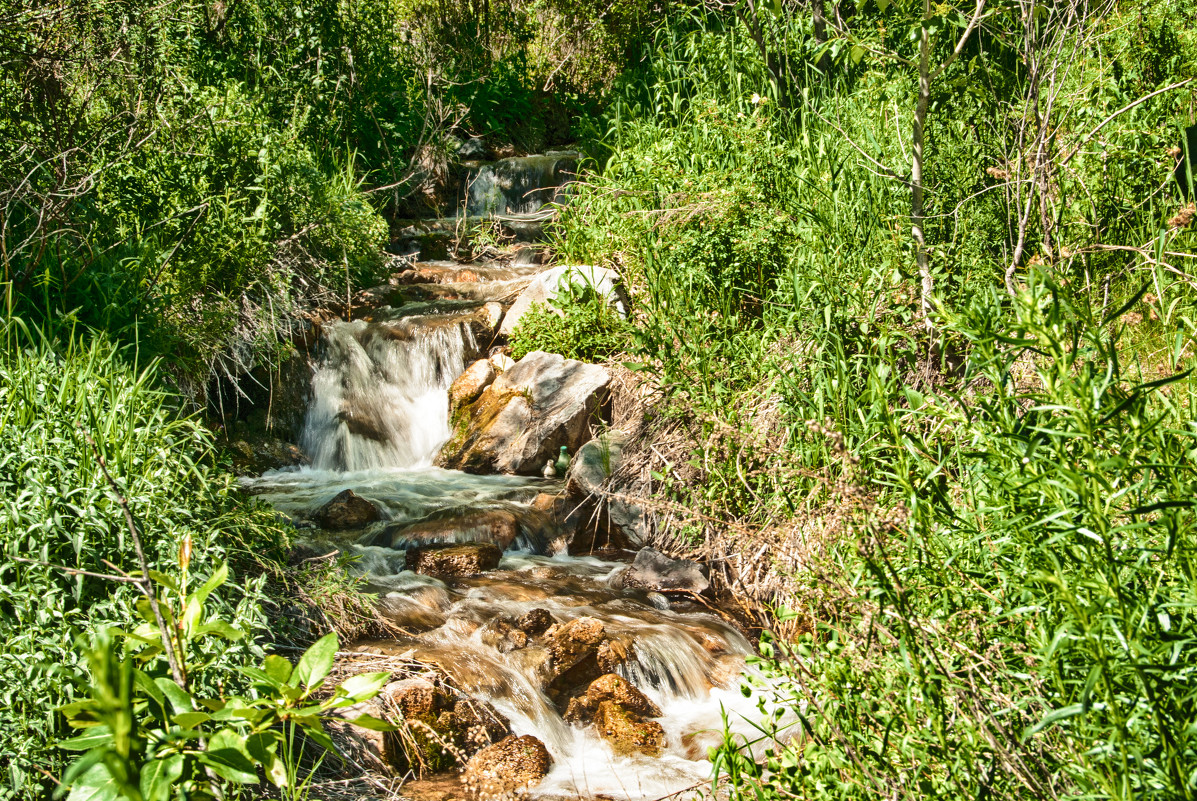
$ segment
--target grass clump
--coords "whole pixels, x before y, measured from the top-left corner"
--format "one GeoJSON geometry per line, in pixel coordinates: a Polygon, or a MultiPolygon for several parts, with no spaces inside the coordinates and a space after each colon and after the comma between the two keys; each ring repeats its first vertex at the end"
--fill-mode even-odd
{"type": "Polygon", "coordinates": [[[510,338],[511,357],[518,360],[534,350],[558,354],[567,358],[590,362],[602,361],[625,351],[630,345],[631,326],[602,294],[591,287],[564,284],[552,303],[534,303],[520,319],[510,338]]]}
{"type": "Polygon", "coordinates": [[[252,507],[214,463],[212,437],[193,419],[178,416],[178,400],[155,386],[159,368],[134,369],[128,353],[101,337],[87,340],[69,334],[56,342],[13,321],[3,329],[5,347],[0,352],[0,499],[2,503],[0,575],[0,635],[7,645],[0,657],[0,698],[8,711],[0,725],[0,749],[7,755],[3,780],[6,795],[37,798],[50,789],[48,774],[61,776],[66,756],[54,743],[71,735],[56,708],[78,697],[87,686],[84,638],[111,625],[131,628],[140,621],[132,587],[70,571],[106,574],[138,571],[121,512],[85,439],[90,434],[137,518],[149,563],[168,576],[177,575],[180,544],[190,538],[192,569],[206,575],[226,560],[241,568],[236,593],[224,592],[212,611],[252,636],[210,647],[196,657],[214,668],[203,675],[232,677],[233,667],[259,661],[264,653],[256,638],[265,632],[263,578],[249,578],[250,554],[279,554],[287,534],[273,514],[252,507]]]}

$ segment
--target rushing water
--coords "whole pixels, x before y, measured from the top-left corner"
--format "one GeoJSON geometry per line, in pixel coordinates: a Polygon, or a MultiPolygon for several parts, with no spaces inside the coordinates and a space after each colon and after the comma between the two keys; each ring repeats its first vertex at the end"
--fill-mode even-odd
{"type": "MultiPolygon", "coordinates": [[[[532,791],[537,796],[636,799],[655,799],[700,783],[712,775],[706,749],[721,743],[725,724],[748,740],[755,730],[747,721],[761,718],[760,698],[739,691],[750,644],[732,627],[692,603],[671,603],[659,594],[618,588],[626,563],[555,552],[552,522],[530,504],[538,492],[560,492],[561,481],[515,477],[470,475],[431,467],[432,460],[449,435],[447,389],[478,351],[469,327],[449,315],[425,313],[326,326],[302,440],[312,467],[272,472],[246,483],[255,492],[307,528],[313,541],[346,549],[358,557],[354,567],[380,597],[381,610],[412,635],[391,641],[364,644],[365,649],[410,654],[442,668],[458,687],[487,702],[508,720],[515,735],[533,734],[545,744],[555,761],[550,775],[532,791]],[[519,649],[502,649],[488,633],[498,621],[513,621],[532,609],[547,609],[558,624],[584,616],[596,618],[629,655],[618,671],[662,709],[666,746],[662,757],[618,756],[592,727],[566,723],[543,675],[547,649],[535,643],[519,649]],[[515,514],[521,530],[497,569],[481,576],[443,580],[405,570],[404,524],[476,514],[482,509],[515,514]],[[345,488],[375,502],[385,518],[348,542],[340,535],[314,530],[305,517],[345,488]]],[[[516,187],[550,184],[555,162],[537,161],[531,175],[508,182],[516,187]]],[[[480,280],[503,280],[507,274],[479,275],[480,280]]],[[[473,537],[468,528],[453,535],[465,541],[473,537]]]]}

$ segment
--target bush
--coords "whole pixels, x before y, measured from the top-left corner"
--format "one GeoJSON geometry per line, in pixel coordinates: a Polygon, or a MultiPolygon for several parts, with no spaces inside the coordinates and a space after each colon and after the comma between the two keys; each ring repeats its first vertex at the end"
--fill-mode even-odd
{"type": "Polygon", "coordinates": [[[558,354],[568,358],[591,362],[602,361],[627,350],[630,344],[631,327],[605,297],[591,288],[570,286],[568,290],[561,290],[552,305],[536,303],[521,317],[510,338],[511,354],[516,361],[531,352],[539,350],[558,354]]]}
{"type": "MultiPolygon", "coordinates": [[[[267,557],[285,543],[285,532],[272,514],[249,505],[228,476],[214,468],[212,437],[193,419],[178,417],[176,399],[155,387],[156,367],[135,373],[124,353],[102,338],[87,341],[74,335],[57,344],[12,322],[5,328],[0,360],[0,525],[0,636],[7,646],[0,655],[0,701],[7,711],[0,725],[0,749],[6,754],[4,794],[35,799],[47,789],[45,771],[61,776],[65,756],[53,744],[70,735],[56,709],[88,685],[83,676],[86,646],[78,644],[97,630],[139,622],[131,587],[67,570],[104,574],[139,570],[120,510],[103,477],[87,438],[90,434],[138,519],[149,562],[168,576],[176,575],[180,542],[189,536],[193,544],[192,569],[206,575],[226,560],[245,565],[251,552],[267,557]]],[[[206,650],[201,658],[215,667],[205,675],[221,676],[221,669],[259,661],[263,654],[254,637],[264,632],[261,579],[243,578],[236,595],[226,593],[213,611],[250,634],[249,638],[206,650]]]]}

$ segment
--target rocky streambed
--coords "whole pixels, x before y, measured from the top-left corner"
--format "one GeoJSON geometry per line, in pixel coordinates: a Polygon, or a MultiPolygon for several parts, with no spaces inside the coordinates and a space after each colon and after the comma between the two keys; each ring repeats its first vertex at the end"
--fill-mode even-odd
{"type": "MultiPolygon", "coordinates": [[[[756,696],[741,689],[751,646],[740,632],[712,610],[705,567],[653,551],[654,516],[613,486],[628,438],[610,425],[611,375],[603,368],[536,351],[515,362],[505,354],[504,339],[533,302],[551,302],[562,282],[586,282],[619,306],[617,275],[596,268],[540,265],[515,248],[498,260],[473,263],[428,260],[411,253],[388,285],[362,293],[354,321],[328,320],[321,327],[307,387],[301,432],[280,450],[301,462],[244,479],[247,487],[296,521],[309,545],[320,553],[346,552],[398,634],[383,640],[354,643],[351,652],[393,669],[393,680],[374,702],[349,712],[336,733],[345,749],[374,770],[423,777],[401,792],[428,799],[491,796],[516,791],[547,797],[653,799],[700,785],[712,775],[708,750],[723,741],[725,726],[749,739],[762,712],[756,696]],[[364,711],[400,722],[402,731],[383,734],[354,726],[352,718],[364,711]],[[563,447],[571,462],[562,474],[555,465],[563,447]]],[[[534,174],[510,182],[516,188],[559,177],[555,166],[535,161],[534,174]]],[[[492,171],[487,204],[494,201],[513,165],[492,171]]]]}

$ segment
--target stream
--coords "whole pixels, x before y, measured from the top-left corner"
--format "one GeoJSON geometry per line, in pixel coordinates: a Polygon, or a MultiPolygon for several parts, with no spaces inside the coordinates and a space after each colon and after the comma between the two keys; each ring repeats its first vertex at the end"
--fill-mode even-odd
{"type": "MultiPolygon", "coordinates": [[[[573,554],[561,548],[557,522],[534,503],[537,497],[562,493],[562,478],[470,474],[433,466],[440,448],[451,438],[448,389],[473,361],[486,356],[489,343],[477,341],[471,320],[498,293],[486,291],[547,269],[533,262],[465,263],[413,258],[418,272],[436,279],[407,289],[404,302],[377,308],[362,318],[323,326],[300,445],[311,464],[245,479],[246,488],[294,519],[314,547],[340,549],[358,557],[350,568],[360,573],[388,619],[412,634],[358,646],[404,655],[438,666],[459,689],[488,704],[508,722],[513,735],[533,735],[553,758],[550,772],[530,791],[534,797],[657,799],[711,779],[708,749],[722,742],[725,725],[749,740],[761,715],[758,695],[741,690],[751,645],[737,630],[693,601],[621,585],[632,554],[573,554]],[[659,707],[663,742],[656,755],[618,750],[591,725],[563,719],[572,691],[546,668],[550,648],[543,637],[512,636],[514,624],[536,610],[546,610],[556,628],[587,618],[599,621],[623,662],[613,669],[659,707]],[[475,575],[435,576],[407,570],[407,549],[436,543],[487,541],[487,527],[412,525],[458,520],[489,511],[515,516],[519,532],[506,546],[497,568],[475,575]],[[311,521],[312,512],[346,489],[374,503],[382,519],[351,532],[325,531],[311,521]]],[[[468,191],[469,214],[521,215],[520,221],[543,216],[542,204],[562,195],[560,157],[536,156],[478,169],[468,191]]]]}

